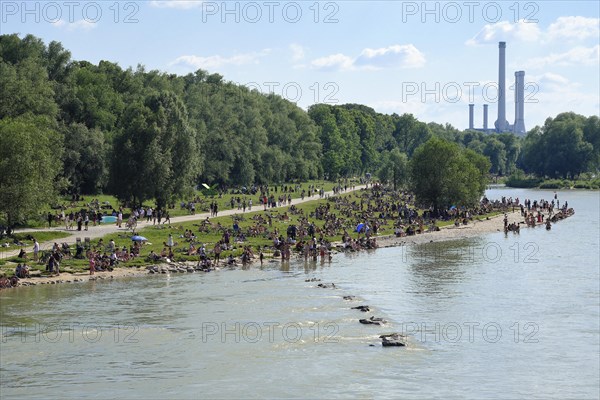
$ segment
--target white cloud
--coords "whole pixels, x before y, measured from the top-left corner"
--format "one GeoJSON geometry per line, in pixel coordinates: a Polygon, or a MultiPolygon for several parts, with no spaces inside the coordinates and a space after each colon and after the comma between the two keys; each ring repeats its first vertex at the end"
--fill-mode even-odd
{"type": "Polygon", "coordinates": [[[154,0],[150,2],[150,6],[158,8],[169,8],[186,10],[194,8],[198,8],[202,6],[203,1],[199,0],[198,1],[194,0],[154,0]]]}
{"type": "Polygon", "coordinates": [[[570,81],[565,77],[559,74],[548,72],[541,75],[532,75],[529,79],[541,85],[546,84],[552,85],[556,87],[563,87],[566,85],[570,84],[570,81]]]}
{"type": "Polygon", "coordinates": [[[532,97],[539,97],[542,95],[547,96],[558,93],[569,93],[578,91],[582,84],[575,82],[571,82],[569,79],[562,75],[550,72],[547,72],[539,75],[530,75],[525,79],[529,86],[530,87],[526,88],[526,93],[528,91],[532,97]]]}
{"type": "Polygon", "coordinates": [[[568,16],[556,18],[558,19],[548,27],[548,40],[565,39],[571,39],[582,40],[590,37],[594,37],[598,38],[600,34],[600,18],[588,18],[580,16],[568,16]]]}
{"type": "Polygon", "coordinates": [[[389,113],[395,113],[401,115],[406,113],[411,114],[418,116],[424,114],[428,108],[428,105],[426,103],[416,100],[404,102],[397,100],[387,100],[377,101],[367,104],[380,112],[389,113]]]}
{"type": "Polygon", "coordinates": [[[169,66],[183,66],[192,67],[196,69],[217,69],[226,65],[234,65],[236,66],[254,64],[259,64],[259,60],[270,53],[270,49],[261,50],[263,51],[234,55],[229,57],[225,57],[220,55],[207,56],[207,57],[192,55],[185,55],[181,56],[169,63],[169,66]]]}
{"type": "Polygon", "coordinates": [[[413,44],[407,45],[394,45],[386,48],[372,49],[368,48],[363,50],[359,56],[354,62],[355,66],[363,67],[369,67],[374,69],[399,67],[404,68],[415,68],[422,67],[425,63],[425,55],[417,49],[413,44]]]}
{"type": "Polygon", "coordinates": [[[492,24],[487,24],[472,38],[466,41],[467,45],[472,46],[493,43],[500,41],[518,41],[552,43],[557,40],[565,39],[576,40],[583,40],[589,38],[598,38],[600,34],[600,18],[589,18],[581,16],[564,16],[559,17],[544,30],[539,28],[539,24],[520,20],[516,23],[512,23],[508,21],[502,21],[492,24]]]}
{"type": "Polygon", "coordinates": [[[585,47],[579,46],[563,53],[552,53],[545,57],[541,57],[533,58],[525,62],[524,65],[527,68],[542,68],[547,65],[566,66],[591,66],[598,65],[600,60],[600,44],[593,47],[585,47]]]}
{"type": "Polygon", "coordinates": [[[571,111],[576,111],[581,114],[586,115],[592,115],[596,114],[599,104],[598,94],[585,85],[578,82],[574,82],[560,75],[552,73],[545,73],[538,76],[531,76],[531,80],[537,84],[537,92],[530,95],[528,104],[524,104],[526,108],[525,112],[526,124],[527,120],[540,122],[533,122],[526,128],[530,129],[536,124],[542,124],[547,117],[554,116],[562,112],[571,111]]]}
{"type": "Polygon", "coordinates": [[[304,47],[298,44],[291,44],[289,47],[292,53],[292,60],[293,62],[297,62],[303,60],[305,56],[305,51],[304,47]]]}
{"type": "Polygon", "coordinates": [[[394,45],[384,48],[374,49],[366,48],[362,50],[358,57],[354,58],[340,53],[327,56],[316,59],[311,62],[311,66],[315,69],[328,70],[346,70],[369,69],[400,68],[417,68],[422,67],[425,63],[425,56],[412,44],[406,45],[394,45]]]}
{"type": "Polygon", "coordinates": [[[311,66],[316,69],[325,70],[347,70],[352,69],[354,60],[352,58],[340,53],[323,57],[316,59],[311,62],[311,66]]]}
{"type": "Polygon", "coordinates": [[[74,31],[78,30],[83,31],[89,31],[97,27],[97,23],[88,21],[83,19],[69,23],[62,19],[52,23],[55,27],[68,30],[69,31],[74,31]]]}
{"type": "Polygon", "coordinates": [[[512,23],[507,21],[501,21],[497,23],[485,25],[474,37],[466,41],[466,45],[473,46],[492,43],[496,43],[499,41],[520,41],[535,42],[540,38],[541,32],[537,23],[527,22],[520,20],[516,23],[512,23]]]}

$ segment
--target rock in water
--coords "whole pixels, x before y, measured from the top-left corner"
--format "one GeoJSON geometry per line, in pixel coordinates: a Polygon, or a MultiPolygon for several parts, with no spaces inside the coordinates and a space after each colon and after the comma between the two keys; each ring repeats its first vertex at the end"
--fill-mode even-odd
{"type": "Polygon", "coordinates": [[[382,335],[380,337],[382,340],[382,346],[385,347],[402,347],[406,346],[405,336],[398,333],[394,333],[390,334],[382,335]]]}
{"type": "Polygon", "coordinates": [[[376,318],[373,316],[368,319],[361,319],[358,321],[362,324],[365,324],[382,325],[386,323],[387,323],[387,321],[381,318],[376,318]]]}
{"type": "Polygon", "coordinates": [[[335,289],[336,287],[334,283],[329,284],[325,284],[321,283],[317,285],[318,287],[323,288],[331,288],[335,289]]]}

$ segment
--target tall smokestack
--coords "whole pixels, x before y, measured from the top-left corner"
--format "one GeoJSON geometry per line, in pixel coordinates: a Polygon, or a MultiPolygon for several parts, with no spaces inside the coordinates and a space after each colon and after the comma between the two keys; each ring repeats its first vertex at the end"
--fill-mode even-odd
{"type": "Polygon", "coordinates": [[[474,129],[474,104],[469,104],[469,129],[472,130],[474,129]]]}
{"type": "Polygon", "coordinates": [[[495,123],[495,127],[497,132],[505,132],[508,127],[508,123],[506,119],[506,112],[505,105],[506,107],[505,92],[505,54],[506,42],[499,42],[499,68],[498,91],[498,118],[495,123]]]}
{"type": "Polygon", "coordinates": [[[524,81],[525,71],[516,71],[515,74],[515,112],[514,133],[518,135],[524,135],[526,132],[524,121],[524,81]]]}
{"type": "Polygon", "coordinates": [[[484,104],[483,107],[483,128],[487,133],[488,127],[488,104],[484,104]]]}

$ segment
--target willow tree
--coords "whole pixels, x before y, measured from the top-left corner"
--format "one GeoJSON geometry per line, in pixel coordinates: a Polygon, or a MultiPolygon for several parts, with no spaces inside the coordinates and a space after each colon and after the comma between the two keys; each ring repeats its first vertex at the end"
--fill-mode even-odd
{"type": "Polygon", "coordinates": [[[395,148],[388,152],[384,153],[382,157],[383,161],[381,166],[377,174],[379,179],[383,182],[392,184],[394,190],[403,185],[408,181],[408,159],[405,153],[400,152],[399,148],[395,148]]]}
{"type": "Polygon", "coordinates": [[[463,149],[459,145],[437,138],[432,138],[416,149],[410,162],[411,186],[419,204],[426,207],[432,207],[437,211],[443,208],[447,208],[452,205],[463,206],[471,206],[477,204],[480,197],[484,191],[490,166],[489,160],[485,157],[477,154],[470,150],[463,149]]]}
{"type": "Polygon", "coordinates": [[[53,199],[58,189],[55,180],[61,167],[62,138],[57,132],[51,129],[48,119],[41,117],[0,118],[0,219],[10,227],[23,223],[29,218],[34,216],[53,199]]]}
{"type": "Polygon", "coordinates": [[[147,96],[144,100],[133,103],[125,111],[123,132],[117,135],[114,142],[111,177],[111,187],[114,194],[122,201],[131,201],[135,204],[140,204],[149,199],[155,199],[158,207],[162,208],[169,202],[191,192],[198,171],[197,144],[194,130],[188,125],[186,108],[176,95],[167,92],[147,96]]]}

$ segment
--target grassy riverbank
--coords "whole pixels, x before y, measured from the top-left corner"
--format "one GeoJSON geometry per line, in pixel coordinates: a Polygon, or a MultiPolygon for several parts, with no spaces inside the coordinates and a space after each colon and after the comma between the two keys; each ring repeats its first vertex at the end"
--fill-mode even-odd
{"type": "Polygon", "coordinates": [[[39,231],[28,233],[16,233],[0,241],[0,253],[11,251],[24,247],[33,246],[35,238],[39,243],[57,240],[70,236],[69,232],[51,231],[41,231],[39,231]]]}
{"type": "MultiPolygon", "coordinates": [[[[110,215],[113,209],[118,210],[120,202],[115,196],[108,194],[92,194],[90,195],[82,195],[80,200],[74,202],[70,196],[62,196],[53,204],[48,204],[40,210],[37,216],[18,226],[18,228],[42,228],[48,226],[47,214],[49,212],[55,216],[61,213],[63,207],[66,214],[92,210],[92,201],[97,201],[104,214],[110,215]]],[[[208,212],[211,201],[216,202],[220,211],[237,208],[237,198],[247,202],[251,199],[255,207],[260,193],[253,195],[248,192],[244,193],[236,189],[223,190],[221,194],[216,190],[196,190],[193,195],[188,198],[179,199],[166,209],[171,217],[190,215],[190,210],[181,206],[181,202],[195,201],[196,213],[208,212]],[[230,206],[233,198],[234,206],[230,206]]],[[[272,184],[268,185],[270,193],[277,197],[282,194],[282,188],[294,188],[293,192],[287,191],[285,195],[291,195],[292,199],[300,198],[303,190],[307,193],[312,186],[317,190],[331,191],[338,183],[324,180],[313,180],[299,183],[272,184]]],[[[155,207],[155,200],[144,201],[143,207],[155,207]]],[[[354,180],[344,180],[340,183],[350,186],[358,182],[354,180]]],[[[125,209],[124,218],[128,218],[130,214],[130,209],[125,209]]],[[[54,221],[52,226],[57,225],[54,221]]]]}
{"type": "MultiPolygon", "coordinates": [[[[197,249],[204,245],[208,254],[213,250],[215,243],[222,239],[225,229],[234,232],[234,222],[240,231],[246,233],[243,242],[237,242],[234,233],[231,238],[232,248],[222,253],[221,259],[231,255],[239,257],[243,251],[244,246],[250,246],[257,256],[262,249],[267,259],[273,255],[273,235],[286,237],[287,230],[290,225],[306,226],[307,221],[314,224],[316,238],[322,237],[331,243],[341,240],[344,229],[355,239],[358,235],[354,230],[357,224],[366,220],[372,222],[377,221],[379,225],[378,236],[392,235],[394,231],[394,222],[397,218],[380,218],[379,212],[368,213],[369,206],[375,207],[377,201],[390,202],[399,202],[398,197],[387,194],[382,198],[373,198],[370,191],[361,190],[354,192],[343,193],[336,197],[344,206],[337,207],[332,198],[320,198],[296,205],[292,208],[285,206],[264,210],[262,206],[255,206],[249,211],[211,218],[207,221],[199,215],[199,219],[178,223],[145,226],[136,233],[149,239],[141,248],[140,256],[126,262],[120,262],[119,266],[128,268],[148,265],[155,262],[147,257],[152,252],[159,254],[166,246],[170,233],[175,243],[173,247],[174,261],[198,261],[198,255],[187,255],[191,244],[197,249]],[[328,219],[337,219],[336,228],[325,231],[326,220],[317,214],[317,209],[323,210],[329,206],[328,219]],[[185,238],[185,230],[193,232],[195,239],[185,238]]],[[[91,246],[102,253],[107,250],[108,243],[114,239],[117,248],[131,247],[131,232],[120,230],[91,241],[91,246]]],[[[61,272],[81,272],[87,270],[88,264],[86,259],[64,258],[61,264],[61,272]]],[[[3,273],[10,275],[16,263],[25,261],[12,256],[0,268],[3,273]]],[[[46,275],[44,265],[28,262],[31,267],[46,275]]],[[[434,224],[438,227],[453,225],[454,221],[438,221],[434,224]]],[[[476,216],[473,220],[483,220],[499,213],[494,212],[486,215],[476,216]]],[[[75,253],[74,245],[70,250],[75,253]]]]}
{"type": "Polygon", "coordinates": [[[577,180],[567,179],[546,179],[519,174],[521,175],[514,175],[506,178],[505,182],[506,186],[516,188],[528,188],[551,189],[581,189],[596,190],[600,189],[600,177],[592,178],[594,177],[585,177],[577,180]]]}

